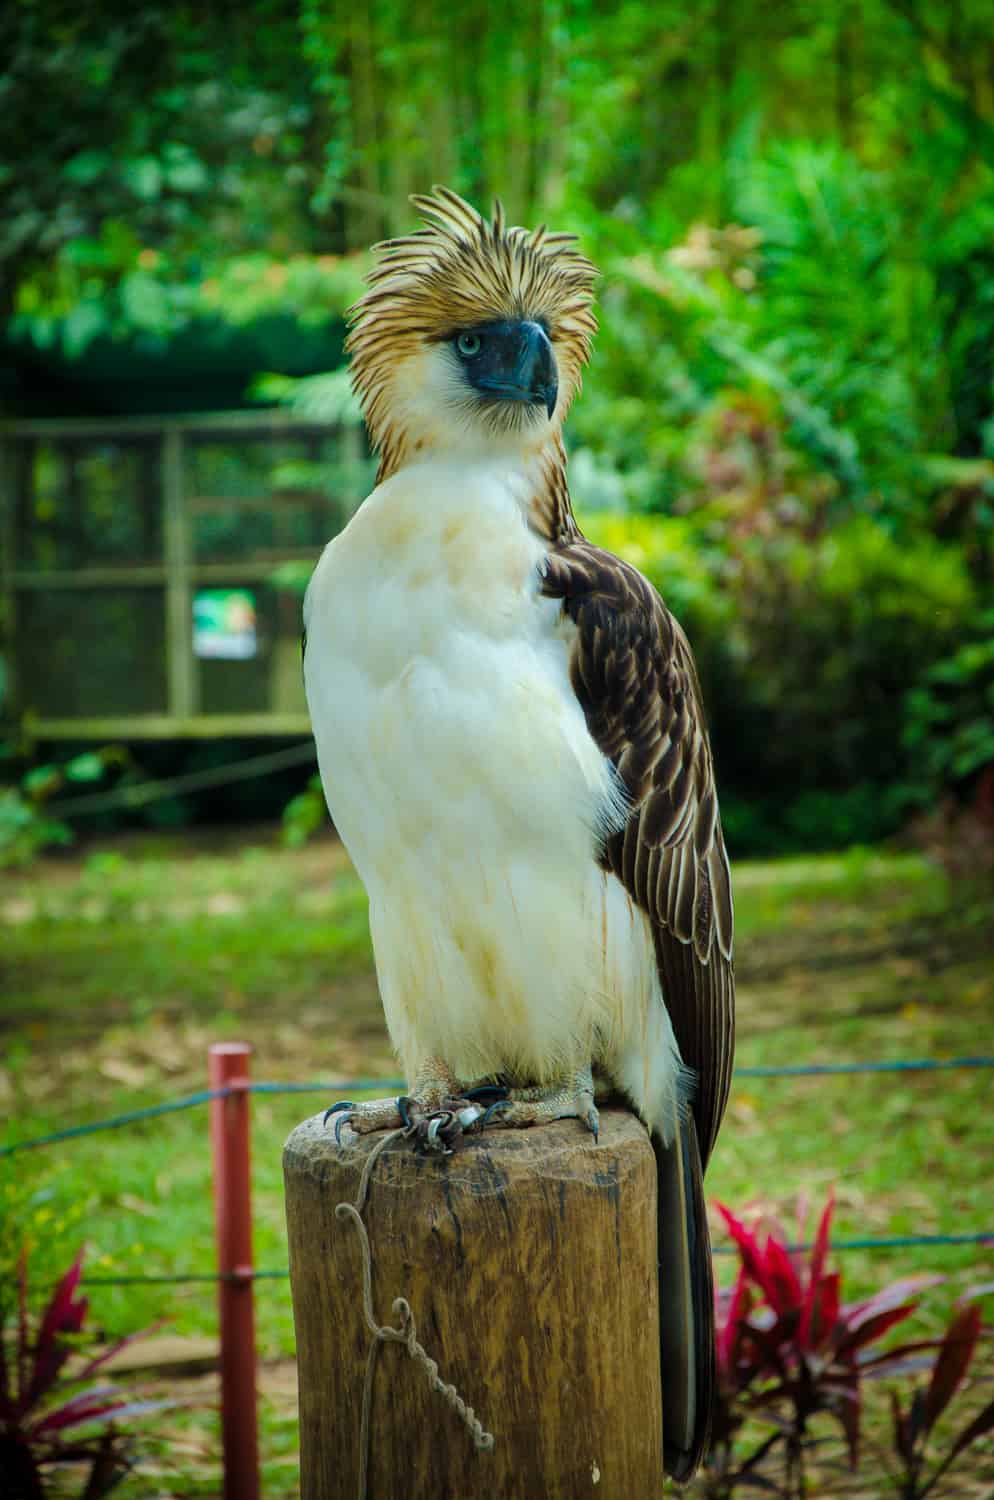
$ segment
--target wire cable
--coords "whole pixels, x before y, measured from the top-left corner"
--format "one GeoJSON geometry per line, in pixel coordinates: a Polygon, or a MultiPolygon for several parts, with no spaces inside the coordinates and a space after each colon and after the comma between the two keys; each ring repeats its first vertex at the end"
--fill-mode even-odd
{"type": "Polygon", "coordinates": [[[74,799],[65,799],[43,805],[46,815],[64,818],[117,809],[133,809],[178,793],[203,790],[257,777],[315,761],[316,753],[313,741],[309,740],[303,743],[226,765],[207,768],[171,778],[120,787],[74,799]]]}
{"type": "MultiPolygon", "coordinates": [[[[896,1235],[875,1237],[857,1237],[834,1240],[830,1246],[830,1251],[858,1251],[924,1248],[936,1249],[983,1245],[994,1245],[994,1229],[987,1231],[961,1233],[896,1235]]],[[[258,1269],[249,1275],[216,1273],[144,1274],[110,1276],[82,1274],[82,1283],[88,1286],[116,1287],[141,1284],[154,1285],[214,1284],[224,1281],[287,1280],[290,1274],[288,1269],[258,1269]]],[[[713,1255],[731,1255],[737,1253],[733,1245],[713,1246],[713,1255]]],[[[790,1253],[806,1253],[812,1249],[811,1243],[788,1245],[790,1253]]]]}
{"type": "MultiPolygon", "coordinates": [[[[737,1078],[761,1078],[903,1073],[994,1068],[994,1056],[979,1055],[947,1059],[908,1059],[889,1061],[746,1067],[734,1070],[737,1078]]],[[[0,1159],[19,1152],[126,1126],[191,1108],[238,1091],[229,1089],[203,1090],[174,1100],[140,1108],[94,1122],[69,1127],[41,1136],[0,1146],[0,1159]]],[[[254,1094],[287,1095],[316,1092],[331,1097],[382,1089],[387,1095],[406,1089],[405,1080],[360,1078],[342,1081],[287,1082],[271,1081],[249,1082],[247,1091],[254,1094]]]]}

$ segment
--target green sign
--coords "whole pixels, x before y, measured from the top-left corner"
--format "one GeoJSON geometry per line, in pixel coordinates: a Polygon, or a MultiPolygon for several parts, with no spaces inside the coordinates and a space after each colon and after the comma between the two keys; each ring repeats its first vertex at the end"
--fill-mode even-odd
{"type": "Polygon", "coordinates": [[[193,642],[195,655],[200,658],[249,659],[257,655],[256,609],[254,593],[240,589],[216,589],[200,591],[195,594],[193,604],[193,642]]]}

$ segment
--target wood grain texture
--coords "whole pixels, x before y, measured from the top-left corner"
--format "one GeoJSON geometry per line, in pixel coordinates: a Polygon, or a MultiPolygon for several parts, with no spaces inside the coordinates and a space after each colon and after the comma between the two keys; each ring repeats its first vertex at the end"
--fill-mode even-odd
{"type": "MultiPolygon", "coordinates": [[[[416,1157],[402,1140],[390,1145],[375,1165],[365,1217],[373,1249],[373,1302],[378,1323],[393,1322],[390,1303],[401,1294],[409,1300],[426,1350],[496,1439],[493,1453],[478,1454],[463,1425],[400,1346],[385,1344],[378,1355],[373,1397],[370,1500],[449,1500],[479,1492],[497,1500],[637,1500],[660,1493],[662,1473],[654,1157],[644,1126],[626,1110],[603,1109],[598,1143],[571,1120],[528,1130],[491,1130],[445,1160],[416,1157]]],[[[301,1500],[355,1500],[362,1382],[369,1337],[362,1319],[360,1253],[356,1230],[333,1215],[337,1202],[354,1200],[363,1161],[378,1137],[347,1134],[340,1149],[317,1115],[294,1130],[283,1153],[291,1272],[300,1383],[301,1500]]]]}

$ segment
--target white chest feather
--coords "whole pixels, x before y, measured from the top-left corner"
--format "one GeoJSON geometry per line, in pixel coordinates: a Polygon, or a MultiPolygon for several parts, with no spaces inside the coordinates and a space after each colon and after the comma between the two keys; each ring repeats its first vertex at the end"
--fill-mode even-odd
{"type": "Polygon", "coordinates": [[[564,1065],[615,1051],[646,1020],[657,980],[644,920],[596,863],[597,835],[620,815],[610,767],[592,741],[568,679],[568,635],[557,604],[538,595],[543,544],[526,526],[519,501],[522,480],[491,468],[427,464],[405,469],[379,487],[326,550],[314,574],[305,607],[308,641],[304,672],[322,776],[333,818],[367,888],[378,975],[390,1032],[411,1075],[424,1055],[439,1054],[465,1079],[507,1069],[545,1078],[564,1065]]]}

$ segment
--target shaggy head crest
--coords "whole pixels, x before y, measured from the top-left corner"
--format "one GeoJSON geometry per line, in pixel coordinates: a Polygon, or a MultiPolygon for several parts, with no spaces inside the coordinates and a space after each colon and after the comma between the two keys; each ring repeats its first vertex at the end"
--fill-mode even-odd
{"type": "MultiPolygon", "coordinates": [[[[413,390],[432,381],[426,356],[465,329],[505,320],[526,319],[542,324],[551,343],[559,373],[559,396],[553,420],[559,427],[578,386],[597,324],[590,306],[597,271],[577,249],[575,235],[507,225],[499,201],[489,222],[453,191],[436,186],[430,194],[411,197],[426,227],[374,247],[380,258],[367,278],[369,290],[350,311],[351,330],[345,347],[351,356],[353,380],[373,442],[381,452],[381,475],[396,466],[400,452],[423,445],[411,419],[428,417],[420,402],[412,409],[413,390]]],[[[520,409],[491,415],[493,430],[523,430],[528,421],[520,409]]]]}

